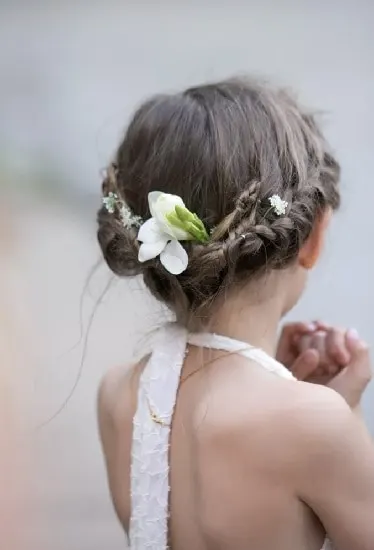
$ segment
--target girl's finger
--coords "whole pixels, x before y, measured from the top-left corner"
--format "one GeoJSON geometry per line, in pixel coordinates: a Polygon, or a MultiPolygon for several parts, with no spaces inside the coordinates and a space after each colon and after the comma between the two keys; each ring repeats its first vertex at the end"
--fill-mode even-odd
{"type": "Polygon", "coordinates": [[[315,324],[316,330],[324,331],[326,332],[332,329],[334,327],[328,323],[320,320],[317,320],[313,321],[314,326],[315,324]]]}
{"type": "Polygon", "coordinates": [[[295,377],[299,380],[303,381],[312,376],[314,372],[318,366],[319,360],[319,356],[317,351],[312,349],[308,349],[299,356],[293,364],[291,368],[291,371],[295,377]]]}
{"type": "Polygon", "coordinates": [[[336,366],[341,367],[339,368],[346,366],[349,362],[351,358],[350,354],[347,348],[346,342],[345,331],[338,329],[331,329],[327,334],[325,344],[326,348],[327,362],[333,366],[335,371],[337,372],[336,366]]]}
{"type": "Polygon", "coordinates": [[[317,330],[311,337],[310,344],[309,344],[311,348],[316,349],[319,353],[320,359],[320,363],[324,363],[326,360],[327,355],[326,352],[326,332],[321,330],[317,330]]]}

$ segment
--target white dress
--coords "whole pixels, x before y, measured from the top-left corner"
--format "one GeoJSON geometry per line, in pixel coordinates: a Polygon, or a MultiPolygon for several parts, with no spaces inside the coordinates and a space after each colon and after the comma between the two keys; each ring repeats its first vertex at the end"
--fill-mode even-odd
{"type": "MultiPolygon", "coordinates": [[[[175,405],[181,372],[188,343],[196,346],[238,353],[256,362],[264,368],[279,376],[290,379],[294,379],[289,370],[261,350],[229,338],[213,334],[188,334],[186,330],[175,324],[170,324],[161,329],[150,359],[142,373],[139,384],[137,409],[134,417],[133,428],[131,471],[131,512],[129,538],[131,550],[168,550],[169,484],[169,451],[170,425],[175,405]]],[[[332,550],[330,543],[326,540],[322,550],[332,550]]]]}

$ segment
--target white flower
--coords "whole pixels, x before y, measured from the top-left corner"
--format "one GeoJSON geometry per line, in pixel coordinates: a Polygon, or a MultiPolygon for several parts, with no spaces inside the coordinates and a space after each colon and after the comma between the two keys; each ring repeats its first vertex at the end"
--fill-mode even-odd
{"type": "Polygon", "coordinates": [[[110,214],[114,214],[117,206],[119,210],[119,214],[124,227],[127,229],[134,227],[140,227],[143,222],[141,216],[135,215],[125,202],[119,198],[117,194],[110,191],[107,196],[102,199],[102,201],[105,207],[110,214]]]}
{"type": "Polygon", "coordinates": [[[179,241],[195,240],[203,242],[209,239],[203,224],[194,214],[187,210],[182,199],[178,196],[159,192],[151,192],[148,196],[149,206],[152,217],[140,227],[138,239],[141,243],[138,258],[140,262],[145,262],[158,256],[164,267],[171,273],[177,275],[186,270],[188,263],[188,254],[179,241]]]}
{"type": "Polygon", "coordinates": [[[133,227],[140,227],[142,223],[142,218],[139,216],[134,214],[131,210],[126,204],[122,204],[121,208],[120,209],[120,214],[121,220],[123,224],[126,229],[129,229],[133,227]]]}
{"type": "Polygon", "coordinates": [[[179,206],[185,209],[185,205],[183,201],[179,196],[158,192],[151,192],[148,196],[149,207],[152,217],[155,218],[160,228],[162,228],[165,233],[174,239],[181,240],[192,240],[193,237],[186,231],[173,225],[168,221],[167,216],[175,211],[175,207],[179,206]]]}
{"type": "Polygon", "coordinates": [[[270,205],[274,208],[275,212],[278,216],[281,216],[286,214],[286,209],[288,206],[288,202],[281,199],[282,198],[278,195],[276,194],[269,198],[270,205]]]}
{"type": "Polygon", "coordinates": [[[115,207],[118,201],[118,197],[115,193],[111,192],[109,192],[108,196],[104,197],[102,201],[105,207],[110,214],[113,214],[115,211],[115,207]]]}

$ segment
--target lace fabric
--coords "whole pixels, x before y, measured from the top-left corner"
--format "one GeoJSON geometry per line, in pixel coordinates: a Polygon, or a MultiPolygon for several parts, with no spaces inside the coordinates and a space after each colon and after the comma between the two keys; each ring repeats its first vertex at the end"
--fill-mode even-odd
{"type": "MultiPolygon", "coordinates": [[[[169,445],[171,424],[175,406],[180,377],[186,351],[187,342],[195,346],[221,350],[240,354],[255,361],[264,368],[277,375],[289,379],[294,379],[293,375],[282,365],[263,351],[241,342],[215,334],[188,334],[185,329],[173,324],[165,327],[161,330],[150,360],[144,369],[139,382],[137,408],[133,421],[133,432],[131,466],[131,512],[129,538],[131,550],[168,550],[169,484],[169,445]]],[[[333,550],[327,539],[321,550],[333,550]]]]}

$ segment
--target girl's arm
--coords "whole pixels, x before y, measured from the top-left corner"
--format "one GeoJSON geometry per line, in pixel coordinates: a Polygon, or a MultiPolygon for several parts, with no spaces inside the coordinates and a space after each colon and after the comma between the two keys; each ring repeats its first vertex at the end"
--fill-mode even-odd
{"type": "Polygon", "coordinates": [[[314,412],[304,416],[302,429],[303,435],[300,441],[300,456],[304,457],[295,468],[299,497],[313,509],[322,522],[334,546],[340,550],[372,550],[374,546],[374,443],[362,420],[353,413],[341,397],[325,388],[324,395],[314,412]]]}

